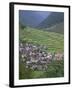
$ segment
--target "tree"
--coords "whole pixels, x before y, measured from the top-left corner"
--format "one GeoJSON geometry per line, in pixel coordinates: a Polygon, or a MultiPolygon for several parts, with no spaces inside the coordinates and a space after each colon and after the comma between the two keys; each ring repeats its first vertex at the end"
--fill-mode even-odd
{"type": "Polygon", "coordinates": [[[26,25],[23,25],[20,21],[19,24],[19,28],[23,29],[26,28],[26,25]]]}

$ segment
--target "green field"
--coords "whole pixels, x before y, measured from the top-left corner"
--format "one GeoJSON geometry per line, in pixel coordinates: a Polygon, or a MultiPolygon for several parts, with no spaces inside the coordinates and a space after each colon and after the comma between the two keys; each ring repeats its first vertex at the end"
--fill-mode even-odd
{"type": "MultiPolygon", "coordinates": [[[[50,32],[42,30],[40,30],[33,28],[27,27],[23,29],[20,28],[19,33],[19,41],[22,42],[26,42],[24,41],[29,42],[35,44],[43,45],[47,47],[47,51],[50,52],[56,52],[60,51],[63,52],[64,50],[64,38],[63,34],[58,33],[54,32],[50,32]]],[[[64,68],[64,61],[63,60],[61,61],[54,61],[50,64],[48,65],[48,69],[45,71],[35,71],[30,69],[26,69],[24,65],[24,63],[20,62],[19,65],[19,79],[27,79],[40,78],[44,78],[59,77],[63,77],[64,75],[64,70],[63,72],[64,68]]]]}
{"type": "Polygon", "coordinates": [[[54,32],[50,32],[42,30],[35,29],[33,28],[27,27],[24,29],[20,29],[20,41],[24,41],[22,40],[26,41],[25,40],[29,42],[31,42],[35,44],[45,45],[48,49],[48,51],[53,51],[51,52],[55,51],[55,52],[60,50],[61,51],[65,50],[64,49],[64,38],[63,34],[56,33],[54,32]]]}

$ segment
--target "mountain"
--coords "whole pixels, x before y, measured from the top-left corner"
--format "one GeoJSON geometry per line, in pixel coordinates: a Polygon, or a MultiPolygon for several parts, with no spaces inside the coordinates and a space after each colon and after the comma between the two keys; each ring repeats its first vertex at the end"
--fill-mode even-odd
{"type": "Polygon", "coordinates": [[[54,25],[64,21],[64,13],[60,12],[52,12],[48,17],[37,26],[39,28],[48,28],[54,25]]]}
{"type": "Polygon", "coordinates": [[[19,21],[21,24],[25,26],[26,24],[26,26],[35,27],[39,25],[44,19],[48,17],[51,12],[43,11],[36,11],[24,10],[20,10],[19,13],[19,21]]]}
{"type": "Polygon", "coordinates": [[[60,23],[55,25],[49,28],[44,29],[44,30],[52,32],[60,33],[63,34],[64,32],[64,22],[62,22],[60,23]]]}
{"type": "Polygon", "coordinates": [[[20,10],[19,13],[19,25],[24,28],[26,26],[34,28],[39,28],[41,30],[51,31],[59,33],[63,33],[64,31],[64,13],[60,12],[55,12],[41,11],[36,11],[24,10],[20,10]]]}

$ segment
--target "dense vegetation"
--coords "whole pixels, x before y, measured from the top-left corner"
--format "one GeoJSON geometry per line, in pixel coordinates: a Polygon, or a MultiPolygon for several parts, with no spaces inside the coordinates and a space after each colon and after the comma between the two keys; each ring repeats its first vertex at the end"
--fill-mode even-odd
{"type": "MultiPolygon", "coordinates": [[[[32,43],[36,45],[36,44],[43,45],[47,47],[47,52],[56,52],[60,51],[63,52],[64,50],[64,38],[63,34],[61,34],[53,32],[44,31],[28,27],[22,27],[21,29],[20,27],[19,34],[20,34],[19,37],[19,41],[24,43],[28,42],[32,43]]],[[[43,78],[58,77],[63,77],[64,75],[64,60],[58,61],[52,61],[52,63],[48,64],[48,69],[46,71],[42,71],[32,70],[28,68],[29,69],[25,68],[25,66],[23,62],[21,62],[21,57],[19,60],[19,79],[26,79],[39,78],[43,78]]]]}
{"type": "Polygon", "coordinates": [[[26,69],[23,63],[20,63],[19,66],[20,66],[19,71],[19,79],[27,79],[40,78],[48,78],[59,77],[63,77],[64,75],[64,64],[63,60],[61,61],[54,61],[50,64],[48,65],[48,69],[45,71],[38,71],[34,70],[36,71],[30,69],[26,69]]]}

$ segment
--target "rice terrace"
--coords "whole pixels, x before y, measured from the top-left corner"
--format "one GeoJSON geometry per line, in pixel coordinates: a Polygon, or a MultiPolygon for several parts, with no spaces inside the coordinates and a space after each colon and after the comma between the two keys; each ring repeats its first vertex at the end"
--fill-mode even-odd
{"type": "Polygon", "coordinates": [[[56,12],[40,11],[29,11],[20,10],[19,13],[19,79],[27,79],[44,78],[49,78],[60,77],[64,77],[64,13],[60,12],[56,12]]]}

